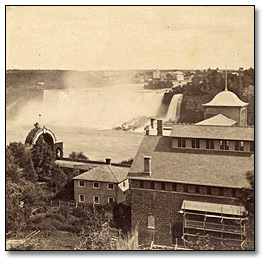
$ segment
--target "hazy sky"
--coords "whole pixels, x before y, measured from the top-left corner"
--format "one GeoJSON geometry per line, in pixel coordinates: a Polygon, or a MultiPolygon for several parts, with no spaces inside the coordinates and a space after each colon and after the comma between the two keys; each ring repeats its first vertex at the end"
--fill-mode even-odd
{"type": "Polygon", "coordinates": [[[6,49],[7,69],[17,68],[22,69],[65,69],[88,70],[117,69],[179,68],[183,69],[223,68],[227,65],[229,69],[242,67],[247,68],[254,66],[254,12],[253,7],[105,7],[21,7],[8,7],[6,15],[6,49]]]}

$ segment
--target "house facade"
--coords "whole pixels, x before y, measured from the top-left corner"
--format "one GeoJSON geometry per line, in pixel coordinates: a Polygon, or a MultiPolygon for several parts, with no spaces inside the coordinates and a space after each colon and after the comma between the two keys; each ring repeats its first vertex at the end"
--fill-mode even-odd
{"type": "MultiPolygon", "coordinates": [[[[162,121],[158,121],[157,131],[148,130],[139,148],[128,175],[130,183],[131,223],[132,230],[138,230],[139,243],[145,247],[153,244],[166,246],[177,245],[188,247],[192,241],[196,240],[199,236],[210,235],[211,243],[215,244],[218,249],[234,246],[239,250],[246,245],[248,231],[246,226],[247,214],[245,208],[241,206],[238,197],[242,188],[251,188],[246,178],[246,173],[254,170],[254,128],[241,126],[235,126],[235,117],[226,116],[221,113],[213,115],[210,121],[205,120],[203,124],[187,125],[175,124],[172,128],[171,133],[165,136],[161,127],[162,121]],[[217,122],[218,126],[212,122],[217,122]]],[[[225,108],[229,108],[231,103],[229,102],[225,108]]]]}
{"type": "Polygon", "coordinates": [[[129,188],[129,184],[127,179],[127,175],[129,168],[118,166],[113,166],[109,163],[110,164],[106,164],[98,165],[87,171],[73,178],[74,184],[74,199],[77,204],[85,204],[106,205],[114,202],[118,204],[126,201],[126,192],[129,188]]]}

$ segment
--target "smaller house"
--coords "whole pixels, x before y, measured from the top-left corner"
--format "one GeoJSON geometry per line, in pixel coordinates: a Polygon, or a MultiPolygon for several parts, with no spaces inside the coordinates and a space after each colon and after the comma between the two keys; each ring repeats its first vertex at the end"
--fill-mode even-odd
{"type": "Polygon", "coordinates": [[[81,174],[73,178],[74,182],[74,198],[77,203],[81,203],[102,205],[106,205],[114,202],[118,204],[126,200],[126,192],[129,188],[129,184],[127,178],[129,168],[118,166],[114,166],[109,163],[97,166],[84,173],[81,174]]]}

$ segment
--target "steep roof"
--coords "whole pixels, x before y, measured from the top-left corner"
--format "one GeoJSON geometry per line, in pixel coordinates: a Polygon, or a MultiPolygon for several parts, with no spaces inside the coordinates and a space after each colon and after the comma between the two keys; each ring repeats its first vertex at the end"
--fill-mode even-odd
{"type": "Polygon", "coordinates": [[[195,138],[216,139],[238,140],[249,141],[254,141],[254,128],[250,127],[238,127],[220,126],[216,126],[194,125],[176,124],[178,125],[174,125],[170,136],[173,137],[195,138]]]}
{"type": "Polygon", "coordinates": [[[226,90],[224,90],[216,95],[209,103],[203,104],[201,105],[204,106],[220,106],[237,107],[241,107],[246,106],[249,104],[240,100],[237,95],[230,91],[226,90]]]}
{"type": "Polygon", "coordinates": [[[222,114],[218,114],[218,115],[212,117],[201,121],[195,124],[196,125],[200,125],[217,126],[232,126],[236,124],[238,122],[234,120],[233,120],[222,114]]]}
{"type": "Polygon", "coordinates": [[[173,149],[171,145],[171,138],[162,136],[145,136],[140,146],[129,172],[129,178],[150,179],[164,181],[178,182],[181,183],[216,186],[240,188],[243,187],[250,187],[250,186],[246,179],[246,172],[254,169],[253,163],[254,161],[254,155],[249,155],[243,156],[223,155],[213,153],[209,154],[203,153],[189,153],[182,151],[179,149],[173,149]],[[143,175],[144,167],[144,156],[151,156],[151,177],[143,175]]]}
{"type": "Polygon", "coordinates": [[[75,180],[97,181],[101,182],[118,183],[119,183],[126,179],[128,174],[129,168],[113,166],[111,165],[99,165],[101,166],[97,166],[92,169],[73,178],[75,180]]]}

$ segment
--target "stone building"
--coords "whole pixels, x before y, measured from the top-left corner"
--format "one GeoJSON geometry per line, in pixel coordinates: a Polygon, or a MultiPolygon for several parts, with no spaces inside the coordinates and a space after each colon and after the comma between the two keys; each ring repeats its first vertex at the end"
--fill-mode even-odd
{"type": "Polygon", "coordinates": [[[126,201],[126,192],[129,188],[129,184],[127,178],[129,168],[125,167],[111,165],[110,160],[107,160],[107,163],[94,166],[91,167],[91,169],[73,178],[74,182],[74,199],[77,203],[81,203],[101,205],[106,205],[114,202],[118,204],[126,201]]]}
{"type": "Polygon", "coordinates": [[[205,120],[193,125],[183,125],[179,124],[173,125],[170,134],[165,133],[162,121],[158,120],[157,131],[152,120],[151,129],[147,131],[139,148],[128,175],[130,182],[131,224],[132,231],[137,227],[140,245],[157,245],[170,246],[175,244],[188,247],[190,243],[200,235],[210,235],[211,243],[215,243],[216,247],[220,249],[229,246],[235,246],[242,249],[246,244],[247,237],[246,222],[247,221],[245,208],[241,206],[237,196],[242,188],[251,188],[246,178],[246,173],[254,170],[254,128],[246,127],[246,115],[243,122],[237,116],[229,117],[230,111],[233,115],[235,107],[241,113],[241,107],[233,105],[236,95],[225,97],[228,101],[223,106],[220,101],[223,97],[221,93],[217,100],[218,104],[216,109],[212,109],[210,104],[205,110],[210,114],[205,120]],[[225,115],[221,112],[229,110],[225,115]]]}

